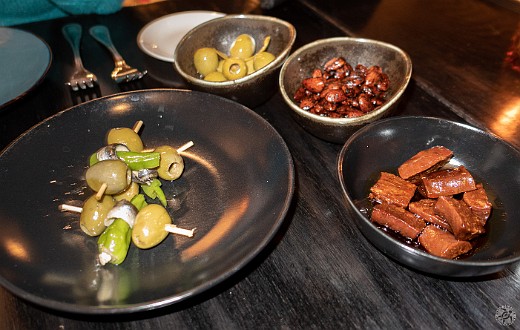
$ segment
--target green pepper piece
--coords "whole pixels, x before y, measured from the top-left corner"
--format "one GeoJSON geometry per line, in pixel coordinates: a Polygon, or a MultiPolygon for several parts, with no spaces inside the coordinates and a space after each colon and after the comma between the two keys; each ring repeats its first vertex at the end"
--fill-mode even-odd
{"type": "Polygon", "coordinates": [[[149,185],[141,185],[141,187],[144,193],[149,197],[153,199],[158,198],[162,205],[165,207],[167,206],[167,203],[165,195],[161,187],[162,183],[157,179],[153,179],[149,185]]]}
{"type": "MultiPolygon", "coordinates": [[[[143,169],[150,169],[154,168],[159,167],[160,163],[160,152],[141,152],[121,151],[117,151],[116,153],[119,159],[126,163],[130,170],[135,171],[143,169]]],[[[93,153],[89,158],[89,166],[92,166],[99,161],[97,157],[97,153],[93,153]]]]}
{"type": "Polygon", "coordinates": [[[144,169],[149,169],[159,167],[160,163],[160,153],[156,152],[142,152],[120,151],[115,152],[119,158],[126,163],[129,168],[133,171],[144,169]]]}
{"type": "Polygon", "coordinates": [[[132,198],[130,202],[136,207],[138,211],[142,209],[144,207],[148,205],[148,204],[145,199],[145,196],[142,194],[137,194],[132,198]]]}
{"type": "Polygon", "coordinates": [[[109,226],[105,230],[100,236],[98,240],[98,250],[100,254],[108,255],[110,259],[108,262],[117,265],[123,262],[126,257],[130,245],[131,237],[131,229],[127,222],[122,219],[118,218],[109,226]]]}

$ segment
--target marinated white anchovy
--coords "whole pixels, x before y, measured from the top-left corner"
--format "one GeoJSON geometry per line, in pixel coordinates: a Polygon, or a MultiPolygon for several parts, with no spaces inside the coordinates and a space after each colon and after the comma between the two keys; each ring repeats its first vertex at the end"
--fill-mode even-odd
{"type": "Polygon", "coordinates": [[[96,158],[97,156],[98,161],[109,160],[119,159],[117,155],[117,151],[129,151],[128,147],[122,144],[118,143],[113,143],[115,144],[110,144],[104,147],[99,149],[96,153],[96,158]]]}
{"type": "Polygon", "coordinates": [[[114,221],[114,220],[119,218],[123,220],[132,228],[133,228],[138,211],[135,206],[126,200],[119,200],[113,208],[109,211],[105,220],[105,224],[107,227],[111,225],[114,221]]]}
{"type": "Polygon", "coordinates": [[[132,181],[141,184],[145,184],[149,185],[153,179],[154,179],[158,177],[158,171],[153,169],[143,169],[136,171],[132,171],[132,181]]]}

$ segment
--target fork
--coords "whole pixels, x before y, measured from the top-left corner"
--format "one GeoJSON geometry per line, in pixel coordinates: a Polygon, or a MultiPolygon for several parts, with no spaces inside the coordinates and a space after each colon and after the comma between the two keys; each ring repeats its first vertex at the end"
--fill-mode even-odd
{"type": "Polygon", "coordinates": [[[71,46],[74,56],[75,70],[70,79],[66,84],[70,86],[74,92],[80,89],[94,88],[94,83],[97,83],[97,77],[92,73],[84,68],[81,58],[79,49],[82,32],[82,27],[78,24],[73,23],[65,25],[62,29],[62,32],[65,38],[71,46]]]}
{"type": "Polygon", "coordinates": [[[115,66],[115,67],[111,74],[112,79],[118,83],[127,82],[140,79],[145,75],[146,75],[147,71],[140,71],[128,65],[123,58],[116,49],[110,37],[110,33],[106,27],[102,25],[98,25],[91,27],[89,31],[92,37],[105,46],[112,54],[115,66]]]}

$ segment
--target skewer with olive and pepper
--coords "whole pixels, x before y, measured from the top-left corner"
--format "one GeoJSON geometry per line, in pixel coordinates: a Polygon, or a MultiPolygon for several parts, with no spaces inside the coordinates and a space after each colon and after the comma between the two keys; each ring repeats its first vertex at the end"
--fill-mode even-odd
{"type": "Polygon", "coordinates": [[[270,36],[266,37],[260,50],[255,54],[256,43],[254,38],[247,34],[240,34],[233,42],[229,51],[229,55],[222,52],[214,48],[206,47],[197,49],[194,54],[194,64],[197,71],[202,77],[206,81],[218,82],[236,80],[242,78],[259,70],[271,63],[276,58],[273,54],[267,51],[270,41],[270,36]]]}
{"type": "Polygon", "coordinates": [[[177,149],[167,145],[157,147],[146,151],[138,133],[142,125],[140,120],[133,128],[115,128],[110,130],[107,136],[107,145],[91,155],[86,173],[86,184],[97,193],[85,201],[83,207],[79,207],[63,204],[59,206],[60,210],[81,213],[79,223],[83,232],[90,236],[98,236],[98,258],[101,265],[110,263],[118,265],[125,260],[131,241],[139,248],[148,249],[158,245],[171,233],[192,237],[195,229],[187,230],[174,225],[168,212],[166,196],[161,188],[162,183],[159,179],[170,181],[178,179],[184,171],[184,161],[179,154],[194,145],[192,140],[177,149]],[[159,199],[160,204],[148,204],[145,194],[151,200],[159,199]]]}

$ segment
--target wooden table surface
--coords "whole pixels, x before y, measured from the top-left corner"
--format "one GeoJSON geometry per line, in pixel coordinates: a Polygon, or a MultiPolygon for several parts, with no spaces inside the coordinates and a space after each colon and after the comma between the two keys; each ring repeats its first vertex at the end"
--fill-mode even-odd
{"type": "MultiPolygon", "coordinates": [[[[0,287],[0,329],[214,329],[387,328],[415,328],[491,329],[504,327],[494,318],[498,309],[507,306],[520,314],[520,270],[517,264],[499,273],[480,278],[440,278],[419,273],[394,262],[373,247],[359,232],[345,209],[337,176],[337,156],[342,146],[317,139],[302,129],[290,116],[280,94],[276,93],[268,102],[254,109],[274,127],[285,140],[294,159],[296,174],[295,196],[282,228],[271,245],[245,267],[230,278],[204,293],[175,305],[147,312],[105,316],[79,315],[50,310],[22,300],[0,287]]],[[[294,49],[317,39],[346,35],[377,39],[392,43],[409,53],[413,62],[413,78],[404,95],[396,115],[420,115],[440,117],[468,123],[492,131],[516,147],[520,147],[520,74],[506,60],[516,33],[520,33],[520,13],[496,1],[452,1],[388,0],[346,1],[288,0],[271,9],[260,8],[259,1],[196,1],[188,2],[172,0],[128,8],[109,16],[80,16],[21,25],[16,27],[36,34],[48,43],[53,53],[52,66],[42,83],[24,97],[0,110],[0,149],[4,147],[29,128],[57,112],[88,99],[134,89],[163,88],[181,88],[185,86],[170,64],[145,55],[137,46],[136,35],[145,24],[164,15],[185,10],[213,10],[228,13],[254,13],[278,17],[293,23],[298,33],[294,49]],[[118,48],[130,64],[145,68],[150,72],[143,80],[130,85],[118,86],[107,75],[113,68],[105,50],[95,42],[82,42],[82,53],[85,66],[93,69],[100,80],[100,88],[95,94],[81,97],[70,93],[64,84],[72,71],[71,52],[61,34],[61,27],[68,22],[79,22],[85,29],[96,24],[107,24],[118,48]]],[[[518,319],[510,328],[520,328],[518,319]]]]}

